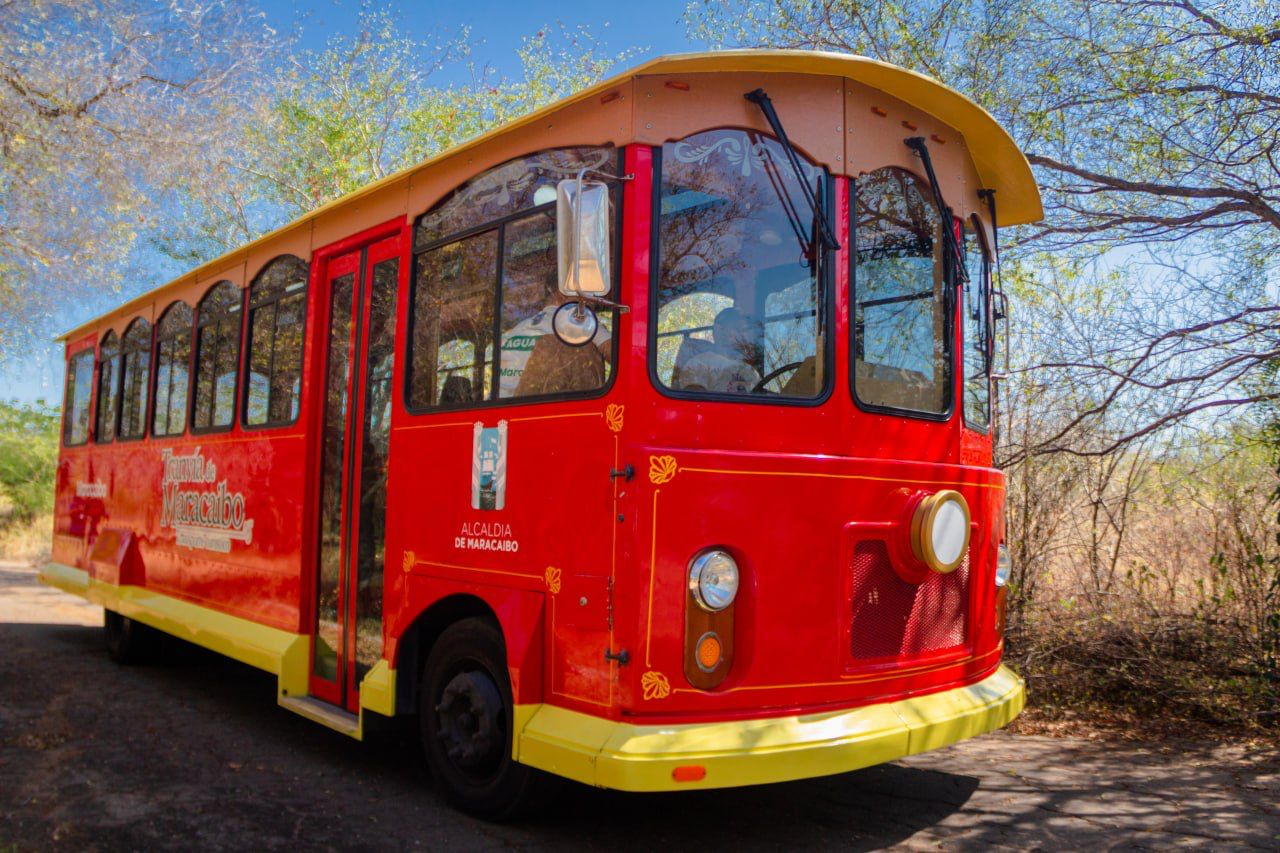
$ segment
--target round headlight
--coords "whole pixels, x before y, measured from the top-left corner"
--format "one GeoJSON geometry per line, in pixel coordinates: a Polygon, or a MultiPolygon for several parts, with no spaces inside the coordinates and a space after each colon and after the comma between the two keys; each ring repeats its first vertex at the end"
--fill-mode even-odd
{"type": "Polygon", "coordinates": [[[1005,586],[1011,574],[1012,568],[1012,559],[1011,554],[1006,545],[1000,544],[998,547],[995,580],[995,586],[1000,587],[1005,586]]]}
{"type": "Polygon", "coordinates": [[[943,573],[954,571],[962,562],[968,547],[970,532],[970,513],[965,498],[956,491],[946,490],[927,496],[917,506],[911,523],[911,546],[916,557],[933,570],[943,573]]]}
{"type": "Polygon", "coordinates": [[[734,601],[739,585],[739,572],[736,563],[730,555],[722,550],[710,550],[699,555],[691,562],[689,576],[689,589],[694,598],[701,607],[712,612],[724,610],[734,601]]]}

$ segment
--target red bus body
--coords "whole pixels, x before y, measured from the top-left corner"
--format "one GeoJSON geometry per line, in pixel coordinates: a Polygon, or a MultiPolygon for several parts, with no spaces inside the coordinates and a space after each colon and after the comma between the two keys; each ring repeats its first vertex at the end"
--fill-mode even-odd
{"type": "MultiPolygon", "coordinates": [[[[974,191],[1006,169],[1001,225],[1035,218],[1039,203],[1022,159],[1005,163],[975,135],[999,130],[966,100],[910,73],[844,58],[754,54],[658,61],[443,158],[438,183],[425,190],[407,175],[228,256],[67,336],[68,360],[139,315],[153,322],[174,298],[196,304],[210,283],[225,279],[243,288],[266,261],[288,251],[309,263],[298,418],[285,426],[253,428],[240,417],[224,432],[179,434],[64,447],[59,463],[53,557],[43,579],[133,618],[278,673],[282,704],[359,737],[362,714],[413,711],[419,670],[433,640],[458,617],[484,615],[501,627],[514,707],[512,753],[519,762],[592,784],[638,791],[736,785],[839,772],[930,748],[1003,725],[1022,708],[1022,683],[1001,665],[1003,593],[994,582],[1005,492],[988,434],[969,428],[957,410],[938,420],[867,411],[851,395],[850,188],[870,150],[917,124],[934,137],[947,200],[992,226],[974,191]],[[646,136],[645,90],[658,102],[688,95],[666,79],[723,100],[703,126],[764,126],[740,92],[767,85],[795,143],[833,172],[835,237],[830,390],[810,406],[680,398],[664,392],[651,375],[655,145],[675,134],[660,124],[646,136]],[[558,145],[606,142],[624,152],[618,255],[616,361],[606,387],[581,397],[413,414],[403,405],[415,218],[461,180],[520,153],[558,145]],[[336,275],[398,258],[395,357],[392,369],[379,663],[358,679],[351,625],[339,651],[340,684],[312,676],[328,323],[336,275]],[[690,559],[711,546],[731,551],[742,578],[727,634],[728,674],[708,690],[686,677],[696,628],[688,591],[690,559]],[[950,575],[925,570],[912,555],[908,537],[915,502],[942,489],[961,493],[973,518],[967,557],[950,575]],[[505,506],[481,513],[470,503],[474,433],[500,424],[507,430],[505,506]],[[832,112],[821,140],[792,104],[850,99],[832,112]],[[591,111],[609,110],[617,92],[630,121],[605,133],[591,111]]],[[[349,572],[338,605],[350,623],[354,586],[349,572]]],[[[912,162],[885,142],[881,160],[912,162]]],[[[353,517],[342,545],[351,553],[353,517]]]]}

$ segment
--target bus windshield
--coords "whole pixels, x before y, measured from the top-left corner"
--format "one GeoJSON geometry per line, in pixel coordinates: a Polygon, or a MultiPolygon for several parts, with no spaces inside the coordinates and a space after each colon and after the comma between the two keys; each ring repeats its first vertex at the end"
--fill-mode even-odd
{"type": "MultiPolygon", "coordinates": [[[[706,131],[663,146],[661,165],[656,340],[651,353],[654,374],[662,386],[681,395],[807,399],[817,398],[825,387],[826,286],[819,272],[814,217],[781,145],[768,135],[736,129],[706,131]]],[[[825,170],[802,161],[803,172],[821,202],[826,187],[825,170]]]]}

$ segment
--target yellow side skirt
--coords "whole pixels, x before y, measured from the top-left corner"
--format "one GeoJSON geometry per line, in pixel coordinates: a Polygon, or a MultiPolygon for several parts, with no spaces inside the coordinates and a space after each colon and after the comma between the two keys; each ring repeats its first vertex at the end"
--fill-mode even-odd
{"type": "MultiPolygon", "coordinates": [[[[285,707],[298,713],[297,707],[283,702],[291,697],[305,697],[308,691],[309,636],[291,633],[135,586],[102,583],[90,577],[85,571],[57,563],[48,563],[38,575],[43,583],[87,599],[146,625],[275,675],[278,679],[278,700],[285,707]]],[[[362,679],[360,693],[361,704],[360,725],[353,731],[336,729],[361,739],[364,709],[391,716],[395,706],[395,671],[383,659],[362,679]]]]}
{"type": "MultiPolygon", "coordinates": [[[[1024,703],[1023,681],[1004,666],[980,683],[919,697],[842,711],[741,721],[669,725],[640,725],[620,723],[546,704],[517,705],[513,754],[522,763],[592,785],[630,791],[656,791],[753,785],[841,773],[941,747],[1004,726],[1020,712],[1024,703]],[[696,781],[676,782],[672,772],[679,767],[702,767],[706,776],[696,781]]],[[[51,562],[39,573],[42,582],[92,601],[152,627],[278,676],[278,702],[290,710],[316,720],[316,715],[299,710],[308,687],[309,637],[276,629],[137,587],[105,584],[72,567],[51,562]]],[[[352,730],[334,724],[330,727],[361,739],[365,709],[391,717],[395,710],[395,672],[384,659],[361,681],[361,723],[352,730]]]]}
{"type": "Polygon", "coordinates": [[[656,791],[728,787],[768,783],[842,773],[944,746],[1004,726],[1020,712],[1024,703],[1024,682],[1011,670],[1004,666],[980,683],[911,699],[842,711],[742,721],[672,725],[637,725],[615,722],[549,705],[520,706],[515,719],[524,722],[515,749],[520,762],[588,784],[627,791],[656,791]],[[702,768],[706,775],[698,781],[677,782],[672,775],[677,767],[702,768]]]}

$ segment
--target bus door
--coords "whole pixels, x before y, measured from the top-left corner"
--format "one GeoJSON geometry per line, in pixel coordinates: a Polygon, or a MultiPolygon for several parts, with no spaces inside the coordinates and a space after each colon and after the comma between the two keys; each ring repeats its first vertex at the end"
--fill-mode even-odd
{"type": "Polygon", "coordinates": [[[400,241],[398,234],[329,261],[326,273],[329,311],[325,329],[318,523],[319,537],[315,575],[310,689],[314,696],[357,713],[359,682],[383,654],[382,621],[386,491],[400,241]]]}

